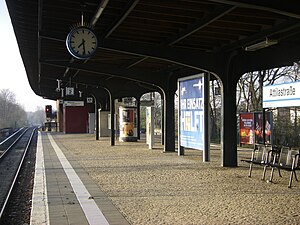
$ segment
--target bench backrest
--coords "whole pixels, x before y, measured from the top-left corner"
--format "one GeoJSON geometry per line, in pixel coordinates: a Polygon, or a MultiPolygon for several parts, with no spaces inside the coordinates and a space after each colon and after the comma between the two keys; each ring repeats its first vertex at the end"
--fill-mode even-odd
{"type": "Polygon", "coordinates": [[[288,156],[288,152],[290,148],[286,146],[282,146],[281,149],[279,158],[278,163],[278,164],[282,166],[286,165],[286,163],[288,156]]]}
{"type": "Polygon", "coordinates": [[[290,150],[290,155],[288,161],[288,162],[291,166],[293,162],[293,160],[295,160],[294,164],[294,168],[299,166],[300,165],[299,162],[299,149],[296,149],[294,148],[290,150]]]}
{"type": "MultiPolygon", "coordinates": [[[[279,159],[279,165],[284,166],[292,167],[293,161],[296,155],[299,154],[299,150],[297,149],[290,149],[289,147],[283,146],[281,149],[281,151],[279,159]]],[[[296,163],[295,167],[296,165],[297,167],[298,163],[299,162],[294,162],[296,163]]],[[[298,157],[297,156],[297,161],[298,161],[298,157]]]]}
{"type": "Polygon", "coordinates": [[[278,159],[274,159],[277,157],[277,147],[272,145],[265,145],[265,154],[266,159],[265,159],[267,163],[270,163],[278,159]]]}
{"type": "Polygon", "coordinates": [[[264,162],[267,160],[267,154],[265,146],[261,144],[256,144],[255,147],[256,156],[253,158],[257,161],[264,162]]]}

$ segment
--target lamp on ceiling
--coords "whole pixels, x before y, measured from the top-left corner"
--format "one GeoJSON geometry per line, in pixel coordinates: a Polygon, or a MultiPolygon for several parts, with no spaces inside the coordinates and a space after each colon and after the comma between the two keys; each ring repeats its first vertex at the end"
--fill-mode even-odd
{"type": "Polygon", "coordinates": [[[274,45],[278,43],[278,40],[272,39],[270,39],[266,38],[266,40],[259,42],[249,46],[245,47],[245,51],[254,51],[258,50],[274,45]]]}

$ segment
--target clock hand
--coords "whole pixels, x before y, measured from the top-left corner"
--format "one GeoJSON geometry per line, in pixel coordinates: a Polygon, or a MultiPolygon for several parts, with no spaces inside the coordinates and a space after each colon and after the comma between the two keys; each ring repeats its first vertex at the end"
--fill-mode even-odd
{"type": "Polygon", "coordinates": [[[85,42],[83,38],[83,55],[85,55],[85,42]]]}
{"type": "Polygon", "coordinates": [[[80,43],[82,44],[79,44],[77,48],[79,48],[83,45],[84,41],[84,40],[80,43]]]}
{"type": "Polygon", "coordinates": [[[83,38],[82,41],[78,46],[78,48],[79,48],[84,45],[85,41],[83,38]]]}

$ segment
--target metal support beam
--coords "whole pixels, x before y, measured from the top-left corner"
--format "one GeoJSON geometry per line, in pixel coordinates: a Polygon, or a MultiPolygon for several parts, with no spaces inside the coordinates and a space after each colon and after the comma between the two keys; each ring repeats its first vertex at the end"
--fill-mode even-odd
{"type": "Polygon", "coordinates": [[[222,159],[221,165],[224,167],[233,167],[237,166],[237,129],[236,106],[236,84],[233,80],[227,79],[227,81],[223,80],[222,111],[221,140],[221,161],[222,159]]]}
{"type": "Polygon", "coordinates": [[[156,59],[160,59],[169,62],[173,62],[179,65],[186,66],[190,68],[196,69],[202,72],[205,71],[210,71],[214,72],[218,65],[216,62],[217,55],[213,53],[201,52],[194,50],[183,49],[173,47],[163,46],[153,47],[153,45],[135,42],[133,41],[123,41],[110,39],[110,40],[107,39],[100,43],[98,48],[122,53],[135,55],[137,56],[150,57],[156,59]]]}
{"type": "Polygon", "coordinates": [[[164,152],[174,152],[175,150],[175,109],[174,98],[175,92],[177,88],[177,81],[173,80],[169,78],[169,82],[168,89],[164,91],[164,152]]]}
{"type": "Polygon", "coordinates": [[[96,12],[90,22],[91,25],[94,26],[95,26],[99,19],[102,13],[107,5],[109,1],[110,0],[102,0],[98,6],[98,8],[96,12]]]}
{"type": "Polygon", "coordinates": [[[158,83],[161,82],[161,77],[165,74],[161,73],[158,73],[141,70],[133,70],[127,71],[123,69],[113,68],[105,66],[106,65],[97,64],[97,67],[92,68],[88,65],[84,65],[82,64],[78,65],[72,64],[65,62],[56,62],[52,63],[48,61],[44,60],[41,60],[40,63],[46,65],[60,67],[68,67],[68,68],[82,71],[101,75],[102,74],[105,79],[108,77],[115,78],[119,78],[143,84],[144,87],[149,86],[149,89],[154,89],[158,88],[160,89],[159,85],[162,85],[158,83]],[[145,75],[141,79],[141,74],[145,75]]]}
{"type": "Polygon", "coordinates": [[[209,162],[210,160],[210,108],[209,110],[210,104],[209,105],[210,99],[210,74],[206,74],[207,77],[204,80],[205,84],[204,85],[204,97],[205,95],[204,104],[204,120],[206,121],[204,124],[204,145],[203,158],[203,162],[209,162]]]}
{"type": "Polygon", "coordinates": [[[219,6],[209,14],[203,18],[191,25],[185,30],[184,30],[174,37],[171,38],[164,43],[169,46],[175,44],[185,38],[210,24],[231,11],[237,7],[233,6],[219,6]]]}
{"type": "Polygon", "coordinates": [[[162,109],[161,114],[161,121],[163,121],[161,124],[161,144],[164,145],[164,140],[165,134],[164,130],[165,132],[164,120],[165,116],[164,115],[164,107],[165,103],[164,105],[165,100],[164,99],[164,95],[161,95],[161,105],[162,103],[161,111],[162,109]]]}
{"type": "MultiPolygon", "coordinates": [[[[225,15],[237,7],[233,6],[218,6],[214,11],[192,24],[184,30],[183,30],[175,36],[171,37],[163,43],[160,45],[165,46],[170,46],[175,44],[185,38],[189,36],[213,22],[225,15]]],[[[150,57],[145,57],[143,58],[138,60],[128,67],[126,68],[129,68],[143,61],[150,57]]]]}
{"type": "Polygon", "coordinates": [[[115,116],[115,100],[111,94],[110,95],[110,109],[111,119],[110,123],[111,127],[111,146],[114,146],[115,144],[115,118],[114,120],[115,116]]]}
{"type": "Polygon", "coordinates": [[[125,64],[124,68],[128,69],[144,61],[150,57],[143,57],[141,58],[140,58],[133,60],[126,65],[125,64]]]}
{"type": "Polygon", "coordinates": [[[104,36],[104,38],[108,38],[119,25],[126,19],[129,14],[135,7],[139,1],[140,0],[133,0],[128,2],[123,11],[123,12],[120,13],[120,15],[115,21],[109,28],[104,36]]]}
{"type": "Polygon", "coordinates": [[[96,131],[95,131],[96,133],[96,140],[99,140],[99,118],[98,103],[97,99],[94,95],[94,99],[95,103],[94,101],[95,109],[95,121],[96,125],[95,123],[96,131]]]}
{"type": "Polygon", "coordinates": [[[275,13],[282,15],[300,19],[300,15],[297,7],[294,6],[298,4],[298,0],[289,0],[289,4],[284,4],[283,2],[279,1],[272,1],[271,7],[268,1],[265,1],[255,0],[256,1],[250,0],[210,0],[208,1],[224,4],[232,5],[243,8],[250,8],[254,9],[267,11],[275,13]]]}
{"type": "Polygon", "coordinates": [[[140,111],[140,97],[138,98],[136,98],[137,104],[137,139],[140,140],[140,128],[141,124],[140,111]]]}

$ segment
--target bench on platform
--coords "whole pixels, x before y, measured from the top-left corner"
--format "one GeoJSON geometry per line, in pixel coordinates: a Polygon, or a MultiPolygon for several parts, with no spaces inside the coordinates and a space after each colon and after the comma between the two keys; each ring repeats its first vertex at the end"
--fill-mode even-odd
{"type": "Polygon", "coordinates": [[[299,149],[291,149],[287,147],[282,147],[280,152],[278,161],[273,161],[270,165],[272,168],[270,177],[269,181],[272,182],[274,171],[276,169],[278,169],[280,177],[282,177],[280,173],[280,170],[290,171],[290,176],[288,188],[289,187],[290,189],[292,184],[293,178],[294,175],[297,182],[298,180],[296,173],[296,170],[300,170],[299,153],[299,149]]]}
{"type": "Polygon", "coordinates": [[[251,178],[253,165],[257,165],[265,167],[264,168],[262,178],[263,181],[265,178],[266,171],[267,167],[269,167],[270,162],[273,162],[277,155],[277,151],[278,152],[276,147],[271,145],[255,144],[254,147],[252,154],[251,159],[246,159],[240,160],[250,164],[249,173],[248,177],[249,176],[251,178]]]}

